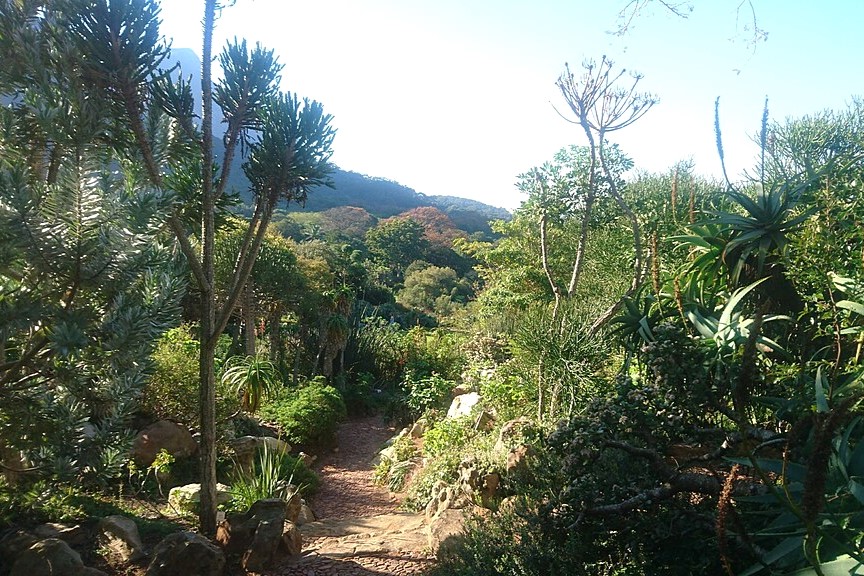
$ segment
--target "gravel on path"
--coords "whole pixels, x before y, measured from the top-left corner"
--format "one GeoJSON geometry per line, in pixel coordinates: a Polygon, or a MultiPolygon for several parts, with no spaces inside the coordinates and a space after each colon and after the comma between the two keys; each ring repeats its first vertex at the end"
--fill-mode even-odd
{"type": "MultiPolygon", "coordinates": [[[[319,520],[336,520],[392,514],[398,510],[399,500],[386,489],[373,483],[373,457],[397,431],[383,423],[379,416],[348,420],[337,431],[338,450],[320,457],[318,472],[321,479],[321,488],[311,501],[311,506],[319,520]]],[[[359,545],[355,552],[348,556],[335,558],[308,552],[298,557],[289,559],[273,576],[413,576],[423,574],[431,568],[433,561],[424,550],[382,553],[371,546],[369,552],[362,551],[359,545]]],[[[324,543],[318,538],[303,544],[304,549],[319,548],[324,543]]]]}

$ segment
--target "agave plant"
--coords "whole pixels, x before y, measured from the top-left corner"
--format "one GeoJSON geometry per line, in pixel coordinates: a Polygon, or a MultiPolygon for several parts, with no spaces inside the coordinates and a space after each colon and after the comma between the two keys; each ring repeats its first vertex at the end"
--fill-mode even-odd
{"type": "MultiPolygon", "coordinates": [[[[750,335],[750,331],[756,321],[755,317],[746,317],[739,307],[745,297],[754,289],[767,280],[766,278],[734,291],[723,307],[716,310],[712,313],[706,313],[697,306],[691,306],[684,312],[694,327],[702,336],[715,342],[719,351],[730,351],[745,344],[750,335]]],[[[756,339],[756,345],[783,353],[783,348],[773,340],[759,333],[756,339]]],[[[783,315],[764,315],[761,321],[763,325],[768,322],[784,320],[791,321],[790,317],[783,315]]]]}
{"type": "Polygon", "coordinates": [[[276,392],[282,385],[281,376],[275,364],[267,359],[254,356],[235,356],[228,360],[221,378],[222,383],[235,390],[237,394],[241,396],[241,408],[246,411],[254,413],[259,409],[262,400],[276,392]]]}

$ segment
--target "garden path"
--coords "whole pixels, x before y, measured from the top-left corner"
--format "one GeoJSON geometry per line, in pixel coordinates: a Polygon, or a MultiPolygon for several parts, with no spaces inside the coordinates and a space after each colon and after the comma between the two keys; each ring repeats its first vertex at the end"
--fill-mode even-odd
{"type": "Polygon", "coordinates": [[[387,575],[410,576],[422,574],[432,566],[432,560],[428,554],[424,515],[398,512],[399,499],[384,488],[373,484],[373,459],[386,441],[395,434],[395,430],[383,424],[378,416],[350,420],[342,424],[338,431],[338,449],[332,453],[321,457],[320,467],[321,487],[311,504],[319,520],[302,526],[304,554],[289,559],[277,570],[273,572],[272,576],[382,576],[387,575]]]}

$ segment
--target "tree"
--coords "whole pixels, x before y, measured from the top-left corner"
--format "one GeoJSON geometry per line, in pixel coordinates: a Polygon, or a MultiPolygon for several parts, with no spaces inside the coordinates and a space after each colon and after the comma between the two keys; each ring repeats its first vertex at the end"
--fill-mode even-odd
{"type": "Polygon", "coordinates": [[[212,81],[212,36],[219,4],[214,0],[205,1],[202,61],[202,117],[200,127],[196,125],[190,85],[181,78],[175,81],[158,69],[169,49],[159,34],[159,9],[154,0],[63,0],[47,5],[30,16],[52,25],[50,38],[58,36],[75,48],[70,57],[75,79],[86,87],[85,98],[105,104],[110,142],[132,161],[131,168],[174,204],[167,221],[191,270],[201,300],[200,373],[202,493],[200,517],[202,533],[215,532],[215,477],[214,348],[245,288],[278,200],[304,200],[310,187],[326,183],[334,131],[320,103],[277,92],[280,67],[272,51],[257,46],[249,51],[244,40],[229,43],[218,58],[224,77],[214,85],[212,81]],[[254,210],[239,251],[225,298],[218,302],[214,282],[215,206],[224,196],[232,164],[238,149],[246,152],[243,169],[253,188],[254,210]],[[220,105],[227,126],[224,155],[219,165],[213,165],[213,103],[220,105]],[[197,231],[185,216],[190,205],[197,207],[197,231]]]}
{"type": "Polygon", "coordinates": [[[398,280],[402,277],[405,268],[412,262],[422,258],[429,242],[424,238],[425,229],[422,224],[410,218],[393,217],[381,221],[367,232],[365,236],[366,245],[373,257],[383,263],[388,269],[391,275],[398,280]]]}
{"type": "MultiPolygon", "coordinates": [[[[588,192],[585,201],[586,208],[583,217],[582,235],[587,233],[587,223],[591,216],[591,207],[597,194],[597,165],[608,187],[608,193],[629,220],[633,238],[633,278],[629,292],[633,293],[639,287],[647,271],[641,228],[638,217],[622,196],[620,182],[614,173],[606,138],[608,133],[623,129],[635,123],[657,103],[657,98],[650,94],[637,92],[640,75],[634,74],[628,87],[619,85],[627,70],[613,72],[613,62],[604,56],[599,63],[587,61],[583,64],[584,72],[578,79],[565,64],[565,70],[556,83],[573,117],[566,120],[581,127],[589,143],[588,192]]],[[[606,323],[617,310],[616,304],[600,316],[594,323],[594,331],[606,323]]],[[[585,241],[580,236],[580,244],[574,264],[573,275],[578,281],[580,257],[584,252],[585,241]]],[[[541,249],[545,251],[543,240],[546,217],[540,216],[541,249]]]]}
{"type": "MultiPolygon", "coordinates": [[[[71,35],[63,33],[69,12],[53,6],[42,10],[34,3],[5,3],[0,15],[0,51],[4,60],[0,80],[0,350],[0,442],[14,454],[24,452],[36,473],[55,481],[107,483],[119,474],[131,439],[127,429],[149,371],[154,340],[179,320],[180,298],[185,288],[183,268],[160,230],[170,204],[136,169],[136,159],[122,143],[124,134],[106,113],[114,103],[109,93],[93,91],[80,69],[80,55],[71,35]]],[[[18,457],[2,462],[4,469],[21,464],[18,457]]]]}

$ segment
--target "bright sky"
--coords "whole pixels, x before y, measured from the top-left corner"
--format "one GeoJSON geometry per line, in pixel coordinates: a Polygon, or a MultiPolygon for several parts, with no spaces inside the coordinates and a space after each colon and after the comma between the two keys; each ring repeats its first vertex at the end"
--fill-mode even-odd
{"type": "MultiPolygon", "coordinates": [[[[757,152],[750,139],[758,131],[765,96],[773,119],[801,116],[828,108],[843,109],[855,95],[864,95],[861,59],[864,55],[864,0],[785,0],[752,0],[759,26],[769,34],[753,51],[745,25],[753,24],[747,3],[736,17],[740,0],[693,0],[694,12],[685,21],[656,6],[642,14],[624,38],[606,33],[616,27],[618,12],[628,0],[238,0],[218,20],[215,47],[235,36],[273,48],[284,65],[282,88],[322,102],[338,129],[333,159],[341,168],[397,181],[423,193],[461,196],[513,209],[525,198],[514,187],[517,175],[547,160],[562,146],[586,143],[579,127],[563,121],[553,108],[565,109],[554,84],[567,61],[577,73],[583,60],[608,55],[618,66],[643,73],[642,88],[657,95],[661,101],[641,121],[611,137],[633,158],[638,169],[663,172],[678,161],[693,158],[698,174],[719,175],[713,128],[714,99],[719,96],[724,144],[730,176],[751,167],[757,152]]],[[[162,0],[163,32],[177,48],[192,48],[200,54],[202,1],[162,0]]]]}

